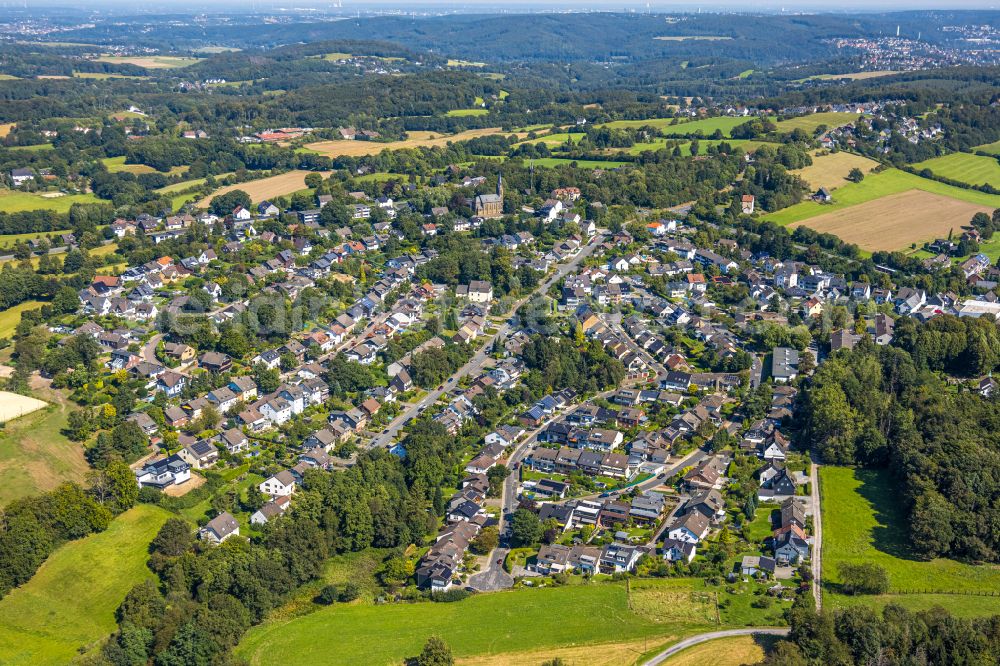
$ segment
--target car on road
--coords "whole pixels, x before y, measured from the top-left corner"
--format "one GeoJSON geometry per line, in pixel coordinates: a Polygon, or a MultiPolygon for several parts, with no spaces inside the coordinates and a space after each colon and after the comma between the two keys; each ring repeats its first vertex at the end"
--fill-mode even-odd
{"type": "Polygon", "coordinates": [[[657,479],[662,479],[666,478],[666,473],[662,473],[657,476],[657,479]]]}
{"type": "Polygon", "coordinates": [[[444,385],[442,384],[437,387],[437,391],[438,389],[439,391],[443,389],[444,385]]]}
{"type": "Polygon", "coordinates": [[[423,406],[418,409],[418,414],[422,414],[426,409],[427,407],[425,406],[423,406]]]}

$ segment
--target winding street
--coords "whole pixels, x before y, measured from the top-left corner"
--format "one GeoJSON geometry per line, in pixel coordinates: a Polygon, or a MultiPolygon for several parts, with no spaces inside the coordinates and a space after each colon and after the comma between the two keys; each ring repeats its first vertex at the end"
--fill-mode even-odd
{"type": "Polygon", "coordinates": [[[686,649],[702,643],[718,639],[737,636],[758,635],[787,636],[789,632],[788,628],[747,628],[741,629],[722,630],[700,634],[681,640],[643,663],[643,666],[657,666],[672,656],[686,649]]]}

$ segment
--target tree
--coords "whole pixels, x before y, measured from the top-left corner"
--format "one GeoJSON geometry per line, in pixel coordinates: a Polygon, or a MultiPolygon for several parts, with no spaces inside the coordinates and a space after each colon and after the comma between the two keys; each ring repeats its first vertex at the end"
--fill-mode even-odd
{"type": "Polygon", "coordinates": [[[187,551],[194,542],[193,531],[187,522],[178,518],[170,518],[162,526],[150,544],[151,551],[170,557],[176,557],[187,551]]]}
{"type": "Polygon", "coordinates": [[[532,511],[523,508],[515,511],[511,520],[511,542],[514,547],[525,547],[540,542],[543,532],[543,526],[537,515],[532,511]]]}
{"type": "Polygon", "coordinates": [[[485,528],[474,538],[470,544],[471,550],[478,555],[486,555],[493,551],[499,544],[499,533],[496,526],[490,526],[485,528]]]}
{"type": "Polygon", "coordinates": [[[838,568],[842,581],[842,588],[844,593],[852,595],[865,594],[884,594],[889,591],[890,586],[888,574],[885,567],[869,562],[855,564],[841,563],[838,568]]]}
{"type": "Polygon", "coordinates": [[[454,659],[450,648],[444,640],[436,636],[431,636],[425,644],[421,653],[415,660],[416,666],[453,666],[454,659]]]}
{"type": "Polygon", "coordinates": [[[854,167],[849,172],[847,179],[848,180],[855,183],[859,183],[864,180],[865,176],[860,168],[854,167]]]}
{"type": "Polygon", "coordinates": [[[320,593],[316,596],[315,601],[323,605],[331,605],[337,601],[339,596],[339,591],[335,585],[326,585],[321,589],[320,593]]]}
{"type": "Polygon", "coordinates": [[[112,460],[103,472],[110,494],[112,511],[119,513],[123,512],[134,506],[138,498],[139,488],[135,480],[135,475],[126,463],[120,460],[112,460]]]}
{"type": "Polygon", "coordinates": [[[213,213],[220,216],[229,215],[238,205],[248,209],[251,204],[251,199],[248,193],[238,188],[233,190],[216,196],[211,199],[209,206],[213,213]]]}

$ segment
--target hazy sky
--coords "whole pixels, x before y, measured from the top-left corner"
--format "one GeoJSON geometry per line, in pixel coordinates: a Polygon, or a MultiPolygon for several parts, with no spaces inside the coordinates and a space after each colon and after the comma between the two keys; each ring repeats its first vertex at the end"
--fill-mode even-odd
{"type": "MultiPolygon", "coordinates": [[[[341,0],[342,10],[385,10],[428,12],[501,12],[514,13],[553,10],[592,10],[615,11],[630,10],[662,12],[677,11],[759,11],[778,12],[885,11],[923,9],[1000,9],[1000,0],[860,0],[841,0],[834,4],[821,0],[770,0],[693,2],[689,0],[617,0],[546,0],[542,2],[483,0],[464,0],[452,2],[437,0],[341,0]]],[[[82,6],[63,0],[0,0],[0,7],[23,7],[26,1],[29,8],[51,6],[122,10],[129,13],[194,11],[211,13],[226,9],[231,11],[250,10],[252,0],[216,0],[212,2],[149,0],[91,0],[82,6]]],[[[336,0],[253,0],[258,10],[327,9],[336,6],[336,0]]]]}

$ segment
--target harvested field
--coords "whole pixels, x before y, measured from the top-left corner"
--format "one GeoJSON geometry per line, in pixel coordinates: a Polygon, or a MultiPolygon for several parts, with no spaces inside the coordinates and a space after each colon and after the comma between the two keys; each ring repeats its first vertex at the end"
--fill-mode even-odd
{"type": "Polygon", "coordinates": [[[878,162],[862,156],[841,151],[822,155],[813,154],[813,164],[805,168],[792,171],[809,184],[814,191],[822,187],[832,190],[848,183],[846,177],[853,168],[858,168],[867,175],[872,168],[877,166],[878,162]]]}
{"type": "Polygon", "coordinates": [[[676,640],[672,635],[663,637],[616,643],[581,646],[570,646],[563,648],[547,649],[463,658],[455,660],[458,666],[535,666],[558,658],[568,666],[616,666],[633,663],[642,655],[658,643],[667,644],[676,640]]]}
{"type": "Polygon", "coordinates": [[[816,216],[790,226],[803,224],[818,232],[835,234],[846,242],[855,244],[864,249],[874,251],[880,250],[891,251],[938,237],[942,237],[968,223],[972,216],[978,212],[992,213],[990,208],[919,190],[914,189],[816,216]]]}
{"type": "Polygon", "coordinates": [[[12,130],[16,124],[14,123],[4,123],[0,125],[0,138],[3,138],[9,135],[12,130]]]}
{"type": "Polygon", "coordinates": [[[827,74],[812,76],[800,81],[813,80],[839,80],[843,79],[852,80],[862,80],[893,75],[901,72],[888,69],[883,71],[863,71],[841,74],[827,74]]]}
{"type": "Polygon", "coordinates": [[[760,642],[753,636],[736,636],[707,642],[694,646],[675,655],[664,662],[664,666],[740,666],[744,664],[754,664],[763,661],[765,655],[765,651],[760,642]]]}
{"type": "Polygon", "coordinates": [[[7,422],[43,408],[48,404],[44,401],[31,397],[5,391],[0,391],[0,422],[7,422]]]}
{"type": "Polygon", "coordinates": [[[102,56],[96,59],[98,61],[119,64],[130,64],[149,69],[165,69],[183,67],[196,63],[198,59],[185,57],[169,56],[102,56]]]}
{"type": "Polygon", "coordinates": [[[287,195],[306,188],[305,177],[311,173],[320,173],[325,179],[331,172],[314,172],[302,170],[295,170],[282,174],[222,187],[200,200],[196,205],[200,207],[207,207],[213,197],[234,190],[242,190],[248,194],[253,202],[258,202],[279,196],[287,195]]]}
{"type": "Polygon", "coordinates": [[[330,157],[343,156],[358,156],[375,155],[386,149],[393,150],[424,147],[444,146],[451,142],[455,142],[500,133],[501,128],[484,128],[461,132],[453,135],[444,135],[438,132],[420,131],[409,132],[406,140],[385,143],[381,142],[346,140],[333,140],[323,141],[306,144],[305,148],[310,151],[330,157]]]}

